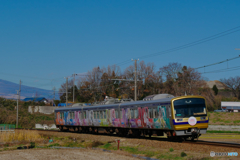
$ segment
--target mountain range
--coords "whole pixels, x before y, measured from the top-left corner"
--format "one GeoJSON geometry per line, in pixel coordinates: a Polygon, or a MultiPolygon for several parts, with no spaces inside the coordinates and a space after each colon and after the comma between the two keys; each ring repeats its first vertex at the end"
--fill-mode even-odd
{"type": "MultiPolygon", "coordinates": [[[[21,89],[20,98],[21,99],[32,97],[45,97],[47,99],[54,99],[53,90],[47,90],[34,87],[27,86],[25,85],[21,85],[21,89]]],[[[19,90],[19,84],[18,84],[8,81],[0,79],[0,97],[3,97],[9,99],[17,99],[17,90],[19,90]]],[[[59,98],[58,94],[55,94],[55,99],[59,99],[59,98]]]]}

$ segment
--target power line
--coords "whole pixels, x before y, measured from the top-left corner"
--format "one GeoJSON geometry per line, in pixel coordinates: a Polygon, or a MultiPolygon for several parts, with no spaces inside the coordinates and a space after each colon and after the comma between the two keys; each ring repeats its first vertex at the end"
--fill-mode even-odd
{"type": "Polygon", "coordinates": [[[207,67],[219,64],[230,61],[235,59],[240,58],[240,54],[239,56],[232,58],[228,59],[218,62],[211,64],[199,67],[193,69],[198,69],[207,67]]]}
{"type": "MultiPolygon", "coordinates": [[[[148,58],[161,55],[173,52],[184,49],[197,45],[213,40],[221,37],[226,36],[233,33],[240,31],[240,26],[236,26],[238,27],[235,27],[231,29],[221,32],[205,38],[195,41],[194,41],[190,43],[169,49],[155,53],[151,54],[149,54],[142,56],[138,57],[141,59],[148,58]]],[[[131,63],[131,61],[127,60],[126,61],[120,62],[118,66],[124,65],[128,63],[131,63]]]]}
{"type": "Polygon", "coordinates": [[[217,70],[206,72],[200,73],[202,74],[213,73],[226,72],[230,71],[239,70],[240,68],[240,66],[236,66],[234,67],[223,69],[217,70]]]}

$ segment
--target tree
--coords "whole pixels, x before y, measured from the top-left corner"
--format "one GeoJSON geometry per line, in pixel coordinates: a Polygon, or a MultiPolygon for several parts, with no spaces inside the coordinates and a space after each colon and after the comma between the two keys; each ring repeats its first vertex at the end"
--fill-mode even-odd
{"type": "Polygon", "coordinates": [[[218,89],[216,85],[214,85],[212,89],[214,92],[216,96],[218,93],[218,89]]]}
{"type": "Polygon", "coordinates": [[[228,87],[232,90],[232,92],[236,98],[237,97],[239,100],[240,98],[240,77],[238,76],[234,77],[231,77],[227,79],[226,78],[219,80],[222,82],[228,87]]]}

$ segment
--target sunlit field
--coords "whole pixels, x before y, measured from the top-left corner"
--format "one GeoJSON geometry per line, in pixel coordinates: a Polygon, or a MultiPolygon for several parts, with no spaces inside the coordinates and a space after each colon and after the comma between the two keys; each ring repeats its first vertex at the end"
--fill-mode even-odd
{"type": "Polygon", "coordinates": [[[4,132],[0,132],[0,142],[11,142],[15,141],[22,142],[24,141],[29,142],[33,142],[41,140],[43,140],[43,137],[37,133],[37,131],[21,130],[15,130],[14,132],[8,131],[4,132]]]}

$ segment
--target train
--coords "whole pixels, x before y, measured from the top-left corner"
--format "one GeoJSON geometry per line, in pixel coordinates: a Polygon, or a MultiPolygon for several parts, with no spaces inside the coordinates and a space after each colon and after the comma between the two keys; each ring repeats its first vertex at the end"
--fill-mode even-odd
{"type": "Polygon", "coordinates": [[[191,95],[192,96],[185,96],[161,98],[142,101],[122,102],[124,103],[91,106],[73,107],[64,107],[55,109],[55,122],[56,126],[60,131],[71,130],[75,132],[90,133],[97,133],[100,131],[110,134],[116,134],[120,136],[126,136],[130,135],[138,137],[147,136],[151,137],[152,135],[163,136],[165,133],[169,139],[174,140],[185,139],[198,139],[201,134],[206,134],[209,120],[207,114],[206,101],[204,97],[191,95]]]}

